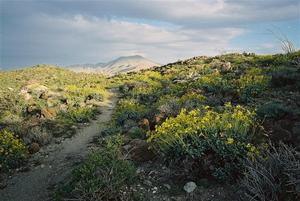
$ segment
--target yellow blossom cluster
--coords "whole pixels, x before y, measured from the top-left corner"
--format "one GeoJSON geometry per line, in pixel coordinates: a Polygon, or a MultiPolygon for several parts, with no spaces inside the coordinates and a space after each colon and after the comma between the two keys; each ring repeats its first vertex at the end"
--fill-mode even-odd
{"type": "Polygon", "coordinates": [[[11,132],[6,130],[2,130],[1,132],[0,130],[0,169],[4,169],[9,168],[13,164],[17,164],[19,160],[24,160],[27,156],[28,153],[25,144],[16,136],[11,132]]]}
{"type": "Polygon", "coordinates": [[[200,141],[220,144],[220,142],[226,146],[236,145],[237,146],[243,146],[240,148],[246,149],[244,139],[247,138],[249,131],[254,123],[254,118],[255,112],[249,110],[241,106],[233,106],[229,103],[226,103],[223,112],[217,112],[213,110],[208,106],[204,106],[200,109],[196,109],[189,112],[182,110],[178,116],[169,118],[165,122],[159,126],[157,126],[155,131],[149,135],[148,141],[153,143],[160,150],[164,152],[173,147],[183,147],[181,148],[190,147],[191,141],[185,139],[191,139],[194,141],[200,141]]]}

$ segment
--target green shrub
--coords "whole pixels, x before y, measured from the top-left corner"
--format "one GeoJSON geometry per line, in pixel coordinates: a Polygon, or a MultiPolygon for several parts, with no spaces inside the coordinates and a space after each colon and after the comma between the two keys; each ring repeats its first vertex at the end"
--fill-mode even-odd
{"type": "Polygon", "coordinates": [[[101,135],[106,136],[104,137],[108,136],[112,136],[115,135],[120,134],[122,130],[121,127],[118,126],[114,124],[111,125],[106,128],[105,128],[101,131],[101,135]]]}
{"type": "Polygon", "coordinates": [[[219,93],[224,93],[232,89],[231,83],[227,80],[218,72],[213,72],[215,73],[208,74],[201,76],[194,84],[193,82],[193,87],[203,89],[208,92],[219,93]]]}
{"type": "Polygon", "coordinates": [[[7,171],[11,168],[15,168],[18,167],[23,164],[28,155],[28,151],[27,148],[23,142],[16,136],[11,132],[6,130],[1,130],[0,133],[0,172],[3,171],[7,171]]]}
{"type": "Polygon", "coordinates": [[[146,131],[144,129],[137,127],[132,127],[128,132],[129,137],[132,139],[136,139],[136,138],[140,139],[144,139],[146,135],[146,131]]]}
{"type": "Polygon", "coordinates": [[[104,148],[101,149],[90,154],[87,160],[78,168],[73,171],[73,177],[68,189],[72,196],[73,197],[80,200],[88,200],[92,201],[101,200],[119,200],[123,196],[121,191],[127,186],[133,182],[135,177],[135,169],[132,163],[123,159],[121,151],[122,140],[119,135],[108,139],[104,148]]]}
{"type": "Polygon", "coordinates": [[[160,98],[156,105],[157,106],[157,110],[161,113],[167,116],[176,116],[180,111],[181,107],[181,103],[180,103],[178,98],[173,96],[167,95],[161,97],[160,98]]]}
{"type": "Polygon", "coordinates": [[[194,109],[199,107],[205,103],[206,99],[206,97],[200,94],[193,92],[192,92],[184,94],[180,99],[180,103],[181,101],[182,106],[188,110],[194,109]]]}
{"type": "Polygon", "coordinates": [[[264,201],[268,200],[277,201],[284,200],[288,201],[299,200],[300,198],[300,162],[299,153],[298,153],[290,147],[282,144],[277,148],[273,147],[271,150],[267,150],[259,155],[255,157],[255,160],[247,160],[245,163],[246,170],[244,174],[244,177],[241,182],[242,190],[243,194],[242,196],[242,200],[264,201]]]}
{"type": "Polygon", "coordinates": [[[64,121],[68,121],[70,123],[82,123],[87,122],[95,115],[95,111],[94,108],[83,108],[79,107],[81,108],[73,108],[68,110],[68,112],[60,114],[60,118],[64,121]]]}
{"type": "Polygon", "coordinates": [[[278,101],[270,101],[258,107],[257,112],[258,116],[262,118],[266,118],[279,119],[287,115],[293,115],[293,110],[289,107],[278,101]]]}
{"type": "Polygon", "coordinates": [[[145,107],[136,102],[134,99],[121,99],[118,104],[117,107],[115,115],[116,121],[117,124],[121,126],[123,125],[126,120],[132,120],[137,121],[141,119],[144,115],[146,111],[145,107]]]}
{"type": "Polygon", "coordinates": [[[193,110],[189,112],[183,109],[178,116],[169,118],[159,126],[157,126],[154,132],[149,135],[148,141],[158,150],[167,156],[173,158],[183,156],[187,156],[191,158],[200,158],[209,152],[213,152],[215,156],[216,168],[224,168],[224,164],[227,163],[231,164],[231,169],[235,169],[235,163],[237,163],[240,158],[257,153],[256,147],[252,144],[253,136],[251,133],[252,128],[255,124],[254,118],[255,113],[240,106],[233,106],[227,102],[223,111],[219,112],[214,111],[207,106],[203,107],[199,110],[193,110]]]}
{"type": "Polygon", "coordinates": [[[237,82],[239,89],[239,93],[242,101],[247,101],[251,99],[256,97],[268,87],[270,81],[270,77],[262,74],[262,70],[258,68],[251,68],[247,70],[245,74],[240,77],[237,81],[237,82]]]}

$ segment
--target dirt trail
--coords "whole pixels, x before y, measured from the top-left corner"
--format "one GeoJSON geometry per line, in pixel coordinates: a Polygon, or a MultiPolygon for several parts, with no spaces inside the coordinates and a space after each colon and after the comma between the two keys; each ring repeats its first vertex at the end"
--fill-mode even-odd
{"type": "MultiPolygon", "coordinates": [[[[41,165],[38,166],[27,172],[19,173],[10,180],[7,187],[0,191],[0,201],[50,201],[48,188],[64,179],[70,172],[73,166],[77,163],[87,154],[89,141],[90,143],[94,137],[99,135],[105,124],[111,119],[112,111],[117,101],[116,93],[111,93],[111,97],[106,101],[105,101],[100,109],[101,113],[97,117],[97,119],[92,121],[88,126],[78,130],[77,134],[59,144],[49,146],[41,152],[46,154],[42,158],[41,165]]],[[[32,160],[36,160],[33,156],[32,160]]]]}

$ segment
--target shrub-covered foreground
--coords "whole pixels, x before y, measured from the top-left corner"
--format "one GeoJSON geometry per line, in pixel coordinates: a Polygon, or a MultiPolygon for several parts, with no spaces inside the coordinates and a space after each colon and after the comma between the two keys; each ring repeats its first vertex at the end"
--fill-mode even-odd
{"type": "Polygon", "coordinates": [[[210,182],[216,182],[239,185],[241,179],[246,186],[246,190],[242,197],[246,200],[291,200],[298,199],[299,194],[297,185],[299,172],[290,172],[299,161],[298,155],[300,148],[300,110],[299,106],[300,98],[300,68],[299,63],[300,51],[289,54],[267,55],[263,56],[252,54],[230,54],[213,57],[196,57],[141,72],[115,76],[111,81],[114,86],[119,86],[121,97],[115,116],[115,122],[112,127],[118,128],[116,132],[120,133],[134,140],[138,138],[144,140],[146,136],[140,133],[147,133],[146,138],[147,143],[157,155],[158,163],[167,166],[173,175],[186,181],[190,180],[199,181],[206,179],[210,182]],[[254,177],[259,177],[265,170],[272,171],[272,175],[263,176],[252,182],[254,177]],[[295,179],[291,183],[286,174],[292,174],[295,179]],[[283,175],[277,175],[279,169],[287,173],[283,175]],[[280,146],[282,142],[289,145],[284,149],[280,146]],[[291,148],[296,150],[286,158],[283,154],[292,153],[291,148]],[[274,185],[266,185],[266,179],[271,181],[274,185]],[[281,163],[285,160],[286,167],[281,163]],[[249,164],[244,163],[245,159],[249,164]]]}
{"type": "Polygon", "coordinates": [[[95,201],[102,200],[129,200],[128,189],[127,187],[135,180],[135,169],[132,163],[126,160],[125,159],[121,152],[121,146],[123,143],[121,136],[115,136],[107,138],[104,147],[90,154],[85,162],[73,171],[73,177],[69,184],[63,187],[60,192],[56,193],[57,200],[64,200],[64,195],[66,194],[74,199],[95,201]]]}
{"type": "Polygon", "coordinates": [[[107,79],[102,75],[79,73],[75,73],[65,69],[46,65],[37,65],[37,66],[11,71],[0,71],[0,138],[1,170],[9,171],[9,168],[17,167],[25,157],[25,144],[29,146],[34,146],[34,149],[29,150],[36,152],[42,146],[50,143],[53,137],[68,137],[74,133],[73,124],[88,122],[99,111],[99,107],[104,100],[108,95],[106,88],[107,79]]]}
{"type": "MultiPolygon", "coordinates": [[[[230,54],[211,57],[197,57],[134,73],[118,75],[107,80],[95,75],[74,74],[56,69],[50,69],[74,78],[74,80],[53,80],[44,74],[42,87],[28,78],[26,84],[11,78],[5,81],[14,80],[18,90],[23,89],[23,96],[17,95],[4,87],[5,95],[1,96],[6,104],[2,105],[1,121],[8,125],[13,125],[26,119],[46,125],[70,125],[75,122],[84,122],[94,115],[94,110],[105,95],[104,86],[108,80],[110,87],[119,87],[120,99],[115,110],[110,127],[102,132],[106,138],[105,142],[79,167],[74,170],[71,180],[57,195],[57,199],[90,200],[132,200],[137,197],[147,200],[167,200],[174,196],[178,200],[199,200],[205,193],[204,186],[214,185],[209,191],[220,185],[228,187],[241,185],[242,192],[241,197],[246,200],[294,200],[299,198],[298,175],[300,134],[300,68],[299,63],[300,51],[294,53],[273,55],[237,54],[230,54]],[[193,180],[194,185],[203,187],[184,192],[183,186],[193,180]],[[111,138],[117,134],[123,136],[124,142],[111,138]],[[31,100],[34,104],[23,104],[25,99],[31,100]],[[13,102],[8,101],[3,97],[12,97],[13,102]],[[132,184],[136,172],[137,181],[132,184]],[[62,97],[54,100],[50,97],[62,97]],[[58,114],[54,108],[59,109],[58,114]],[[142,196],[136,195],[142,192],[142,196]]],[[[213,194],[219,196],[223,191],[213,194]]],[[[233,201],[234,197],[225,197],[233,201]]],[[[232,189],[233,194],[239,195],[232,189]]],[[[35,69],[39,72],[40,68],[35,69]]]]}
{"type": "Polygon", "coordinates": [[[18,167],[23,164],[24,160],[27,158],[28,152],[27,148],[23,142],[16,136],[11,132],[6,130],[1,130],[0,133],[0,172],[2,171],[6,171],[10,168],[14,168],[18,167]]]}
{"type": "Polygon", "coordinates": [[[255,113],[240,106],[233,107],[229,102],[224,107],[223,111],[217,112],[206,106],[199,109],[188,112],[186,110],[182,110],[178,116],[169,118],[159,126],[157,126],[154,132],[150,134],[148,141],[153,143],[153,144],[158,150],[163,152],[168,156],[179,159],[183,156],[187,156],[191,158],[201,158],[208,154],[212,155],[214,158],[214,164],[213,169],[211,169],[213,175],[220,179],[229,179],[233,171],[236,172],[240,170],[239,159],[245,156],[258,154],[257,148],[253,145],[255,124],[254,117],[255,113]]]}
{"type": "Polygon", "coordinates": [[[244,177],[241,182],[243,190],[243,194],[241,196],[242,200],[256,200],[263,201],[272,200],[276,201],[283,200],[300,200],[300,155],[292,148],[282,144],[278,148],[272,147],[272,150],[266,150],[258,156],[253,160],[246,160],[245,165],[246,169],[244,177]]]}

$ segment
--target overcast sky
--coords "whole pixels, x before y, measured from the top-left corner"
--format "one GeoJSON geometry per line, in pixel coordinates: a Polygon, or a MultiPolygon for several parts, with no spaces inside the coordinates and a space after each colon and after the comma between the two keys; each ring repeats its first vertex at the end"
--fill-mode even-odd
{"type": "Polygon", "coordinates": [[[276,32],[282,32],[293,42],[298,50],[300,46],[300,0],[294,0],[156,0],[105,0],[99,1],[59,0],[42,0],[38,1],[28,0],[0,0],[1,23],[0,36],[1,40],[0,49],[0,67],[7,68],[26,66],[42,63],[65,65],[81,63],[90,63],[105,62],[121,56],[133,55],[138,54],[160,63],[165,63],[198,55],[213,55],[228,52],[239,52],[274,53],[281,52],[280,44],[268,30],[271,29],[276,32]]]}

